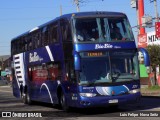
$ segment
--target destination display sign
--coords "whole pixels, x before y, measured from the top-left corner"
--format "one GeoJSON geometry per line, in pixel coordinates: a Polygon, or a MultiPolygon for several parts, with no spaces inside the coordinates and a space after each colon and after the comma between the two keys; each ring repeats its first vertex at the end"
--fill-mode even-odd
{"type": "Polygon", "coordinates": [[[106,52],[82,52],[79,54],[83,57],[97,57],[106,56],[106,52]]]}

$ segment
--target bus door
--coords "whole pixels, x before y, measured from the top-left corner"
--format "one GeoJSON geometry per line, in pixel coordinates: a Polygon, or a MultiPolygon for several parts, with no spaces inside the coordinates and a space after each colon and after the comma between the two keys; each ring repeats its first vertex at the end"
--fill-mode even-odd
{"type": "Polygon", "coordinates": [[[77,93],[77,83],[76,76],[76,72],[74,68],[74,64],[73,60],[67,60],[65,64],[66,68],[65,66],[65,75],[66,73],[65,78],[64,80],[67,81],[66,84],[65,89],[68,102],[73,105],[73,104],[77,104],[73,102],[75,101],[71,101],[74,99],[74,95],[78,94],[77,93]]]}

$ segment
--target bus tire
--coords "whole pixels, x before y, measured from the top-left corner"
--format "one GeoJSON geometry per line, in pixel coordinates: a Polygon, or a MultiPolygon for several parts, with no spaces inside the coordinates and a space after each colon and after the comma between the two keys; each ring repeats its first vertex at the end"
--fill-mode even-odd
{"type": "Polygon", "coordinates": [[[24,93],[22,96],[22,99],[24,104],[28,104],[28,105],[32,104],[32,102],[28,93],[24,93]]]}
{"type": "Polygon", "coordinates": [[[69,111],[69,106],[67,105],[66,98],[63,92],[61,92],[60,100],[60,104],[62,109],[67,112],[69,111]]]}
{"type": "Polygon", "coordinates": [[[22,97],[22,101],[25,105],[26,103],[27,105],[26,94],[23,94],[21,95],[22,97]]]}

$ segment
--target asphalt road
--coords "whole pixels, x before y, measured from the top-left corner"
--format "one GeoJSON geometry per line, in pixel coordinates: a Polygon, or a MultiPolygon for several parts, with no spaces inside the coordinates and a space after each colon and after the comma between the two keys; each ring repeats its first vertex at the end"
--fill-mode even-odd
{"type": "Polygon", "coordinates": [[[141,101],[137,104],[125,105],[120,106],[118,109],[113,109],[110,107],[106,108],[102,108],[82,109],[77,109],[73,108],[69,113],[64,112],[58,107],[50,105],[52,104],[39,103],[35,103],[32,105],[27,105],[23,104],[21,100],[16,98],[12,95],[12,90],[10,86],[0,86],[0,119],[1,120],[6,119],[19,120],[23,119],[21,117],[31,117],[27,119],[35,119],[37,120],[37,118],[32,118],[37,116],[39,120],[40,119],[43,119],[48,120],[53,119],[60,120],[58,119],[65,120],[98,120],[96,119],[101,120],[105,119],[110,120],[121,120],[128,119],[126,120],[132,119],[136,119],[133,117],[137,117],[135,118],[141,120],[152,119],[159,120],[160,118],[160,98],[156,97],[142,97],[141,101]],[[4,116],[7,115],[9,114],[13,115],[12,116],[12,118],[4,116]]]}

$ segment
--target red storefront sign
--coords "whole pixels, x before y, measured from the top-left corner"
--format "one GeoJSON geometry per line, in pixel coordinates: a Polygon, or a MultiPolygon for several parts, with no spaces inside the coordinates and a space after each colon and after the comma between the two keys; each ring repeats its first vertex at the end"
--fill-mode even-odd
{"type": "Polygon", "coordinates": [[[146,33],[144,34],[139,34],[138,37],[138,48],[143,47],[141,48],[146,48],[147,46],[147,34],[146,33]]]}
{"type": "Polygon", "coordinates": [[[155,25],[156,37],[159,38],[160,38],[160,22],[156,22],[155,25]]]}

